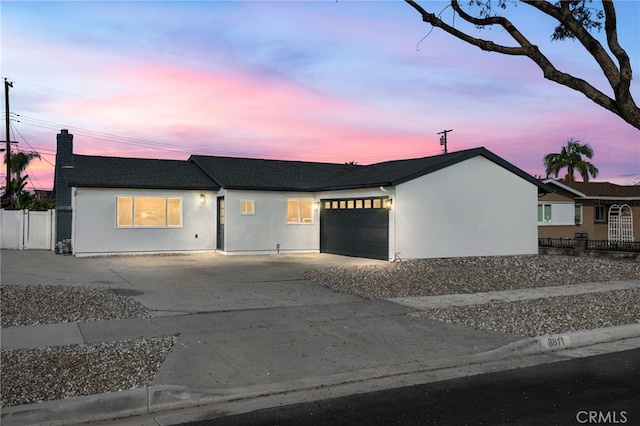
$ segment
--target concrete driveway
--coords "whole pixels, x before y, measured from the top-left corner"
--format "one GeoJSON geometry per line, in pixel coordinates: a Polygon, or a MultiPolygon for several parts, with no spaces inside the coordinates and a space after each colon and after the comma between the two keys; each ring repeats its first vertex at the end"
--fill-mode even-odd
{"type": "Polygon", "coordinates": [[[132,256],[85,258],[57,255],[49,251],[24,251],[2,250],[0,254],[1,270],[1,283],[6,284],[19,284],[76,285],[114,288],[119,294],[131,296],[149,308],[154,316],[181,313],[210,312],[249,309],[326,304],[360,300],[355,297],[336,293],[305,280],[304,272],[311,269],[353,265],[385,264],[385,261],[354,258],[324,254],[227,256],[214,253],[204,253],[184,255],[132,256]]]}

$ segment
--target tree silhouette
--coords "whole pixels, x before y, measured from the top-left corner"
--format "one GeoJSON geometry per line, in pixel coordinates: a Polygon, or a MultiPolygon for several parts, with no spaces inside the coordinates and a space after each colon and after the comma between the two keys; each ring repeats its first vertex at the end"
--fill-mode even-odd
{"type": "Polygon", "coordinates": [[[508,46],[475,37],[455,27],[447,23],[438,15],[427,10],[433,7],[428,0],[420,1],[404,0],[420,14],[423,21],[441,29],[453,36],[483,50],[509,55],[529,57],[543,72],[544,78],[578,91],[597,104],[617,115],[635,128],[640,129],[640,108],[635,104],[630,89],[632,70],[629,57],[618,41],[616,13],[613,0],[601,0],[602,9],[597,11],[590,7],[592,0],[569,0],[557,1],[535,0],[467,0],[467,10],[463,10],[458,0],[449,0],[456,17],[481,28],[501,28],[514,39],[516,46],[508,46]],[[522,4],[532,8],[531,13],[539,12],[554,20],[557,25],[551,37],[553,41],[571,39],[579,41],[590,56],[596,61],[612,90],[612,96],[598,90],[595,86],[581,78],[557,69],[549,59],[506,17],[508,5],[522,4]],[[604,28],[606,35],[607,45],[611,55],[599,41],[590,34],[590,30],[599,30],[604,28]],[[502,10],[499,16],[496,10],[502,10]]]}
{"type": "Polygon", "coordinates": [[[545,155],[543,161],[546,168],[547,178],[551,175],[557,177],[560,171],[565,168],[567,169],[566,181],[575,181],[574,174],[576,170],[581,175],[584,182],[588,182],[590,175],[595,178],[599,172],[597,168],[589,162],[584,160],[583,156],[589,159],[593,158],[594,152],[589,144],[581,144],[578,140],[570,139],[565,146],[561,149],[560,153],[552,153],[545,155]]]}

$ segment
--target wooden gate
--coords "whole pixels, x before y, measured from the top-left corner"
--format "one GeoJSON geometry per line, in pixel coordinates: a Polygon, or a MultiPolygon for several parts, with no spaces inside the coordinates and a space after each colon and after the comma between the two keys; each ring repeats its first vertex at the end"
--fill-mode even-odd
{"type": "Polygon", "coordinates": [[[633,217],[631,208],[628,204],[620,205],[615,204],[610,207],[608,214],[608,240],[612,242],[634,242],[633,227],[633,217]]]}

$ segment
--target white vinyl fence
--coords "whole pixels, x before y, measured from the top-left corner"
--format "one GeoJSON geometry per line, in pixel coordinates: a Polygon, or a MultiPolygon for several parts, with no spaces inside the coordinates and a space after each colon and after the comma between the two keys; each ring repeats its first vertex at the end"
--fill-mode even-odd
{"type": "Polygon", "coordinates": [[[0,248],[5,249],[14,249],[21,250],[36,249],[53,250],[55,246],[55,210],[41,211],[17,210],[0,210],[0,248]]]}

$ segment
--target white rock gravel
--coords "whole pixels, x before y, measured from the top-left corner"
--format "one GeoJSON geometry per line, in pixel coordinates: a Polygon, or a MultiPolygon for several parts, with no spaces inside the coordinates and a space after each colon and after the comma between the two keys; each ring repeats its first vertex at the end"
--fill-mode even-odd
{"type": "MultiPolygon", "coordinates": [[[[145,339],[136,339],[98,344],[72,345],[27,349],[1,350],[0,394],[0,406],[10,406],[135,388],[147,385],[152,381],[161,364],[177,340],[174,336],[145,339]]],[[[149,316],[147,310],[143,305],[129,297],[118,295],[111,289],[69,286],[26,286],[2,285],[0,289],[0,311],[2,328],[66,322],[95,321],[149,316]]]]}
{"type": "Polygon", "coordinates": [[[488,329],[521,336],[536,336],[599,328],[640,322],[640,289],[606,291],[606,281],[640,279],[640,262],[627,260],[549,255],[534,256],[516,256],[430,259],[393,263],[382,265],[308,271],[307,277],[320,284],[337,291],[371,299],[473,293],[598,282],[603,282],[602,292],[513,302],[494,302],[481,305],[439,308],[413,314],[411,316],[449,322],[482,329],[488,329]]]}
{"type": "Polygon", "coordinates": [[[549,255],[531,255],[529,256],[506,256],[428,259],[375,265],[333,268],[309,271],[307,277],[317,283],[335,291],[373,299],[472,293],[584,283],[636,279],[640,279],[640,262],[635,261],[598,258],[549,255]]]}
{"type": "Polygon", "coordinates": [[[486,304],[432,309],[410,315],[416,317],[444,321],[481,329],[494,330],[509,334],[533,337],[548,334],[556,334],[584,330],[590,330],[627,324],[640,323],[640,289],[621,290],[537,299],[513,302],[493,302],[486,304]]]}
{"type": "MultiPolygon", "coordinates": [[[[510,256],[419,260],[375,266],[361,266],[308,271],[307,278],[336,291],[372,299],[495,291],[522,288],[631,279],[640,279],[640,262],[560,256],[510,256]]],[[[3,350],[0,376],[1,404],[7,406],[141,387],[150,383],[164,359],[176,341],[175,336],[88,345],[74,345],[21,350],[3,350]]],[[[458,323],[473,327],[498,330],[510,334],[534,336],[544,334],[604,327],[640,321],[640,290],[618,290],[606,292],[505,303],[492,303],[467,307],[441,308],[414,314],[421,317],[458,323]]],[[[9,327],[64,322],[107,320],[148,316],[145,307],[129,297],[117,295],[113,290],[84,287],[54,286],[20,286],[2,285],[0,289],[1,327],[9,327]]]]}
{"type": "Polygon", "coordinates": [[[106,288],[67,286],[37,285],[32,286],[14,285],[2,285],[0,289],[0,295],[2,306],[0,321],[2,328],[68,322],[92,321],[144,317],[149,317],[148,312],[145,306],[130,297],[117,295],[114,290],[106,288]]]}
{"type": "Polygon", "coordinates": [[[12,406],[73,397],[137,388],[150,384],[165,358],[176,341],[175,336],[144,339],[136,339],[98,344],[45,347],[26,350],[1,350],[2,376],[0,380],[2,395],[2,406],[12,406]]]}

